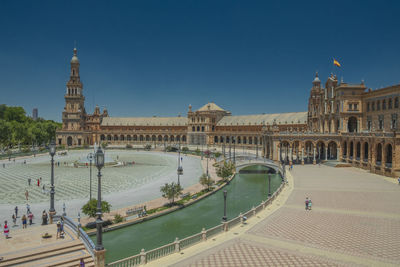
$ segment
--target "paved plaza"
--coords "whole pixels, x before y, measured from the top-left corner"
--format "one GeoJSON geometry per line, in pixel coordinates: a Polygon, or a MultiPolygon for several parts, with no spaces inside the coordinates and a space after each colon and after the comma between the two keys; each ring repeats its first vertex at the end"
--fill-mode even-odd
{"type": "MultiPolygon", "coordinates": [[[[160,186],[168,182],[177,181],[177,153],[149,152],[138,152],[126,150],[107,150],[106,155],[115,160],[130,162],[135,161],[134,165],[122,167],[107,167],[102,169],[102,198],[111,203],[113,210],[150,201],[161,197],[160,186]]],[[[50,170],[50,156],[47,154],[33,158],[19,159],[14,162],[6,160],[0,161],[0,221],[8,220],[10,222],[15,205],[19,207],[19,218],[26,212],[25,189],[29,192],[29,203],[32,211],[37,218],[33,220],[38,223],[42,210],[49,210],[50,170]],[[42,177],[42,186],[38,187],[35,180],[42,177]],[[31,186],[28,186],[28,178],[32,179],[31,186]],[[46,187],[43,193],[43,183],[46,187]],[[2,163],[6,164],[4,169],[2,163]]],[[[62,213],[62,205],[66,203],[66,213],[75,219],[80,209],[89,200],[89,168],[83,167],[76,168],[70,165],[75,161],[85,157],[90,151],[86,151],[71,151],[68,156],[55,156],[55,163],[60,162],[60,166],[55,167],[55,207],[58,214],[62,213]]],[[[184,172],[180,179],[182,186],[186,188],[198,183],[199,178],[203,172],[199,157],[188,156],[182,155],[184,172]]],[[[97,170],[93,165],[92,170],[92,197],[97,198],[97,170]]],[[[20,219],[17,220],[17,228],[21,227],[20,219]]]]}
{"type": "Polygon", "coordinates": [[[304,166],[295,166],[289,177],[290,186],[285,188],[273,204],[254,218],[248,219],[248,224],[237,227],[210,240],[149,264],[151,266],[270,266],[398,266],[400,261],[400,187],[394,179],[382,177],[359,169],[308,165],[304,166]],[[305,211],[304,201],[307,196],[313,200],[312,211],[305,211]]]}

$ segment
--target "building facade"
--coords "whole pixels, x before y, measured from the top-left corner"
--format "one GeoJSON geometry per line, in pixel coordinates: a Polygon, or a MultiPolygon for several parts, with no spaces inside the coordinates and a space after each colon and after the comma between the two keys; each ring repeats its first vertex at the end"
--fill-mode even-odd
{"type": "Polygon", "coordinates": [[[233,146],[237,149],[252,149],[269,159],[285,161],[291,164],[315,164],[320,161],[334,160],[346,163],[378,173],[390,176],[400,175],[400,147],[397,120],[399,111],[400,85],[374,90],[368,89],[363,82],[359,84],[350,84],[338,81],[336,76],[331,75],[323,87],[317,73],[313,81],[308,102],[308,111],[302,112],[250,115],[235,116],[214,103],[208,103],[195,111],[190,104],[186,117],[132,117],[128,118],[110,117],[106,109],[101,112],[97,105],[92,114],[87,114],[84,105],[83,85],[80,80],[79,71],[80,64],[77,55],[75,48],[71,63],[70,79],[67,83],[65,94],[65,106],[62,115],[63,127],[56,133],[57,145],[74,146],[93,145],[97,143],[107,142],[112,145],[142,144],[144,145],[163,146],[180,144],[215,147],[221,147],[224,152],[231,151],[233,146]]]}

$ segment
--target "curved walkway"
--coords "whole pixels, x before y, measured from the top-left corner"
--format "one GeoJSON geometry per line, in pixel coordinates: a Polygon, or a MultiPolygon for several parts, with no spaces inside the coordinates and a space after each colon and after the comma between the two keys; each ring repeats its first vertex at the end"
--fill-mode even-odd
{"type": "Polygon", "coordinates": [[[212,239],[165,258],[153,262],[148,266],[313,266],[398,266],[400,259],[400,186],[396,185],[395,181],[354,168],[334,168],[326,166],[295,166],[292,175],[287,171],[290,187],[286,187],[270,207],[254,218],[249,219],[247,224],[233,229],[212,239]],[[313,200],[313,211],[304,211],[304,200],[307,195],[313,200]]]}

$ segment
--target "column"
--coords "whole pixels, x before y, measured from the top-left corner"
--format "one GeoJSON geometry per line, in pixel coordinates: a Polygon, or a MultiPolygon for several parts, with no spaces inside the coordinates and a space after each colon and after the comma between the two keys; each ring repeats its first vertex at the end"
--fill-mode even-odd
{"type": "Polygon", "coordinates": [[[302,145],[301,158],[301,164],[304,165],[304,148],[302,145]]]}
{"type": "Polygon", "coordinates": [[[325,161],[329,158],[327,157],[328,155],[327,156],[328,152],[328,148],[329,147],[325,146],[325,161]]]}
{"type": "Polygon", "coordinates": [[[316,162],[316,148],[314,144],[313,146],[313,163],[315,166],[316,162]]]}
{"type": "Polygon", "coordinates": [[[292,151],[293,153],[292,145],[290,145],[289,152],[289,164],[291,165],[293,160],[293,156],[292,151]]]}
{"type": "Polygon", "coordinates": [[[340,161],[342,160],[341,151],[340,147],[337,147],[337,160],[340,161]]]}
{"type": "Polygon", "coordinates": [[[279,145],[278,148],[278,161],[281,162],[281,150],[279,145]]]}

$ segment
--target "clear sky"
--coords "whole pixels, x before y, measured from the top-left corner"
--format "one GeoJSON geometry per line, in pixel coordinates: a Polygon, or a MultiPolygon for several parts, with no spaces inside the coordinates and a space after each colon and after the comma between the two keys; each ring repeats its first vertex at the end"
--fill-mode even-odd
{"type": "Polygon", "coordinates": [[[235,115],[303,111],[307,110],[307,101],[314,74],[317,69],[323,82],[332,71],[343,77],[345,82],[358,83],[364,78],[367,86],[374,89],[400,83],[400,1],[229,1],[215,0],[70,1],[36,1],[0,0],[0,103],[23,106],[30,115],[33,107],[39,108],[39,116],[60,121],[64,103],[65,85],[69,77],[69,64],[76,39],[87,112],[92,113],[95,105],[106,106],[111,116],[185,116],[190,103],[195,110],[211,100],[235,115]],[[344,66],[339,72],[333,68],[333,56],[344,66]]]}

